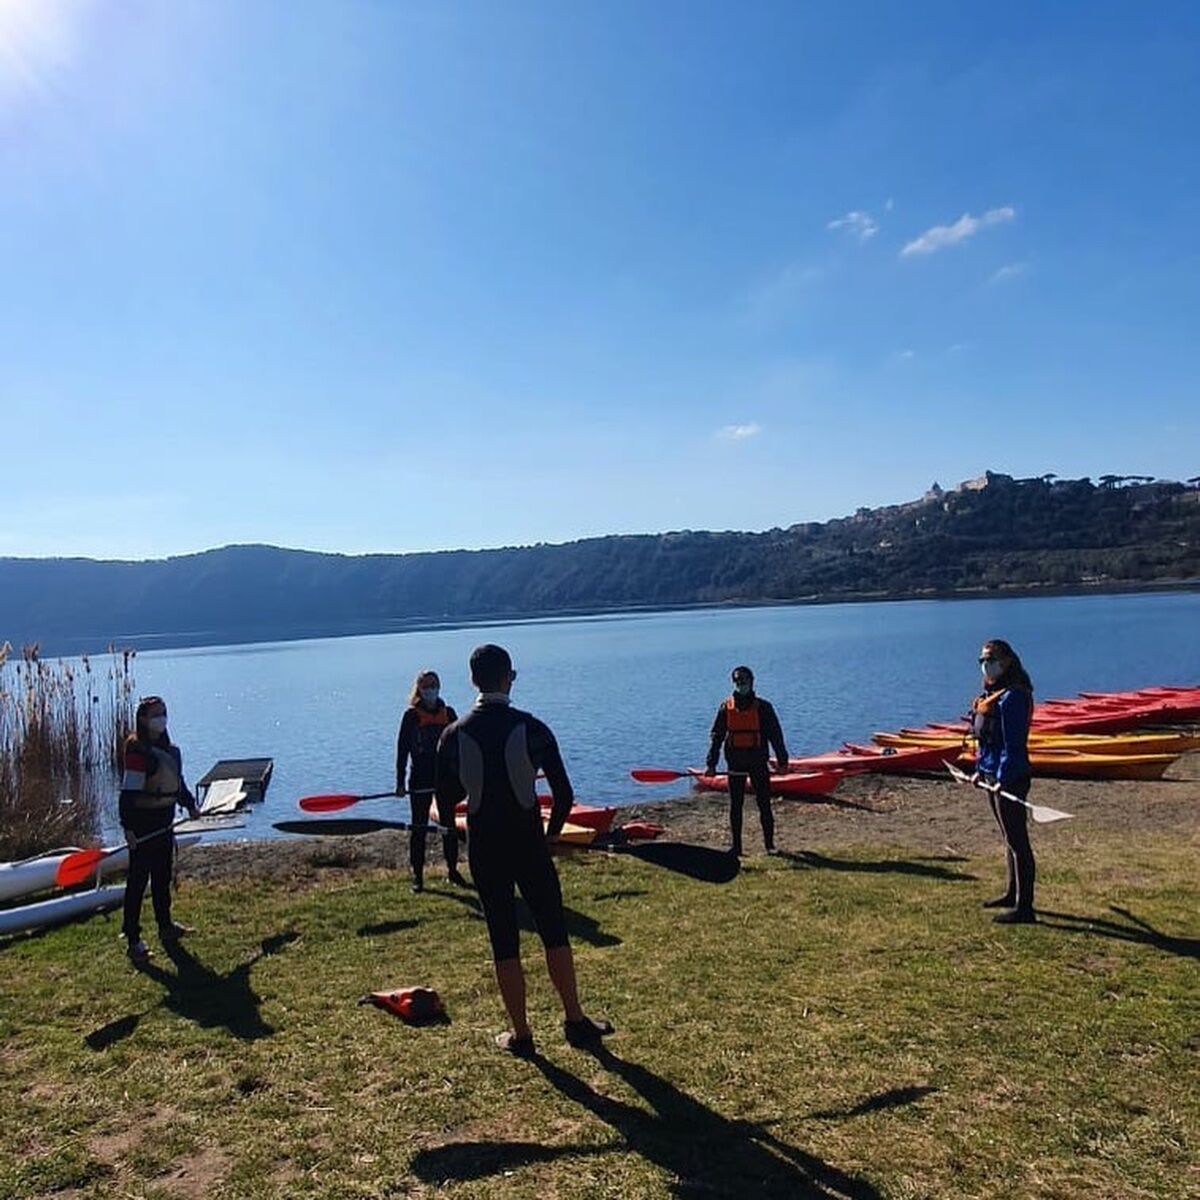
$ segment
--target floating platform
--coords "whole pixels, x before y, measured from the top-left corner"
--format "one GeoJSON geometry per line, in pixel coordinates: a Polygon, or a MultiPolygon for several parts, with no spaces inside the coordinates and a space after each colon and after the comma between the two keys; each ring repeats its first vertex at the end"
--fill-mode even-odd
{"type": "Polygon", "coordinates": [[[273,771],[273,758],[253,758],[220,760],[196,783],[197,800],[202,812],[213,802],[231,792],[242,791],[246,802],[259,802],[264,799],[273,771]]]}

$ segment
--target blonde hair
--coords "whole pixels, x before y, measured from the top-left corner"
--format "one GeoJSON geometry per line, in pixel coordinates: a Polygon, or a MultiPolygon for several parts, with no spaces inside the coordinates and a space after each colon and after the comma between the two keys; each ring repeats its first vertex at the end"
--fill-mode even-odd
{"type": "Polygon", "coordinates": [[[440,690],[440,677],[435,670],[426,668],[418,672],[414,679],[409,697],[408,706],[412,708],[420,704],[421,700],[420,692],[422,680],[433,679],[440,690]]]}

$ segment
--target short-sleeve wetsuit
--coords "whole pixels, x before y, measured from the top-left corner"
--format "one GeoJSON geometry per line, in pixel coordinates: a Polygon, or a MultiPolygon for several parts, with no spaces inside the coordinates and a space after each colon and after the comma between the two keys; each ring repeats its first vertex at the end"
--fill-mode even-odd
{"type": "Polygon", "coordinates": [[[468,852],[470,869],[484,912],[494,959],[499,962],[519,957],[519,936],[514,891],[518,888],[533,914],[539,936],[548,950],[568,944],[560,885],[545,836],[560,833],[573,802],[573,792],[554,736],[545,724],[528,713],[512,707],[506,694],[484,693],[470,712],[445,729],[438,748],[437,792],[440,811],[450,811],[464,796],[468,801],[468,852]],[[554,803],[545,833],[534,783],[539,770],[544,772],[554,803]]]}

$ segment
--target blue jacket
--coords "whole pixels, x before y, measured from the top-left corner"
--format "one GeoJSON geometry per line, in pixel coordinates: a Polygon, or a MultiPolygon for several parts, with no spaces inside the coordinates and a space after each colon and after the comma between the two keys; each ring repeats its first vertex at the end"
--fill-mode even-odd
{"type": "Polygon", "coordinates": [[[1032,696],[1022,688],[1009,688],[1002,691],[997,698],[985,707],[977,707],[973,720],[973,731],[978,740],[977,770],[994,777],[1006,788],[1026,779],[1030,773],[1027,742],[1032,710],[1032,696]]]}

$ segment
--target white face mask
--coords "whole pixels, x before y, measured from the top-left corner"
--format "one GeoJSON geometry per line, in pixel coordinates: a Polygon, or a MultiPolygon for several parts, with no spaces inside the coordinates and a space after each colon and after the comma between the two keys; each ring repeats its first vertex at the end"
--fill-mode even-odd
{"type": "Polygon", "coordinates": [[[987,660],[980,664],[982,673],[984,677],[988,682],[992,682],[999,678],[1003,671],[1003,664],[995,660],[987,660]]]}
{"type": "Polygon", "coordinates": [[[166,716],[156,716],[148,719],[146,723],[148,731],[155,736],[160,736],[167,730],[167,720],[166,716]]]}

